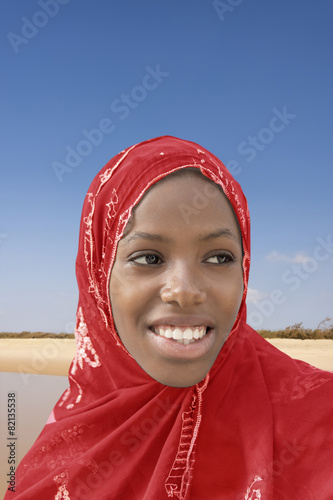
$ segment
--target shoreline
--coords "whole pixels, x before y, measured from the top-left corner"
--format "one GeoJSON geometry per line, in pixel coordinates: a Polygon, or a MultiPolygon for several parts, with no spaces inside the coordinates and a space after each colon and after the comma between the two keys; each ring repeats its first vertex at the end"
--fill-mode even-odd
{"type": "Polygon", "coordinates": [[[75,355],[76,349],[75,339],[55,339],[51,338],[31,339],[0,339],[0,372],[11,372],[27,374],[46,375],[60,375],[65,376],[68,374],[69,366],[75,355]]]}
{"type": "MultiPolygon", "coordinates": [[[[0,372],[10,372],[46,375],[67,375],[71,362],[75,356],[76,348],[75,339],[35,338],[24,339],[22,338],[16,339],[0,339],[0,372]]],[[[333,340],[327,339],[306,340],[296,339],[285,339],[275,338],[266,340],[283,352],[295,359],[300,359],[324,370],[333,371],[333,340]]]]}

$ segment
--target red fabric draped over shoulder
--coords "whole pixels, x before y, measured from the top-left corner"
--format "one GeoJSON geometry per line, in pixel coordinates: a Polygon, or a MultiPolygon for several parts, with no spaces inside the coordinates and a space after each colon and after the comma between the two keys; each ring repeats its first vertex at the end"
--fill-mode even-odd
{"type": "Polygon", "coordinates": [[[154,139],[132,146],[111,159],[93,180],[83,206],[76,268],[79,291],[76,330],[77,351],[69,372],[70,386],[57,403],[41,434],[18,468],[15,493],[8,491],[5,498],[56,500],[112,499],[155,500],[170,498],[201,500],[263,500],[272,499],[327,500],[333,498],[333,481],[331,471],[333,460],[332,413],[333,375],[292,359],[272,347],[246,324],[246,299],[250,259],[250,223],[247,202],[240,187],[218,158],[195,143],[167,136],[154,139]],[[162,385],[145,373],[124,347],[115,331],[109,297],[109,282],[118,244],[133,209],[150,186],[174,171],[186,167],[198,168],[207,177],[222,187],[234,210],[241,230],[244,254],[243,260],[244,294],[237,318],[230,334],[208,375],[195,387],[177,388],[162,385]]]}

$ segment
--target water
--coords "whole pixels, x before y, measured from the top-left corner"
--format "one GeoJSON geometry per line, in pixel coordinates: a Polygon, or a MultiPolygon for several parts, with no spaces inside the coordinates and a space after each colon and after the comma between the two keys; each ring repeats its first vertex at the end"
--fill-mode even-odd
{"type": "Polygon", "coordinates": [[[6,445],[11,442],[9,438],[7,405],[8,393],[15,393],[15,414],[16,418],[15,441],[15,465],[17,466],[26,453],[30,448],[40,433],[48,418],[55,404],[63,392],[69,385],[67,376],[41,375],[0,372],[0,417],[1,421],[0,434],[0,499],[5,495],[7,479],[6,475],[10,470],[10,465],[8,461],[10,450],[6,445]]]}

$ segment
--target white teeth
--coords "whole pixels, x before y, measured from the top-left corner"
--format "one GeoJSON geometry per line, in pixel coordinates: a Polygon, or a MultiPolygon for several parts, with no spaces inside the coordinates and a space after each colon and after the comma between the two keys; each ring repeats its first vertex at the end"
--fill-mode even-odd
{"type": "Polygon", "coordinates": [[[191,328],[187,328],[184,332],[183,334],[183,338],[186,339],[192,339],[193,337],[193,332],[191,328]]]}
{"type": "Polygon", "coordinates": [[[200,329],[196,328],[193,333],[193,338],[195,339],[199,339],[200,337],[199,330],[200,329]]]}
{"type": "Polygon", "coordinates": [[[200,330],[199,328],[199,338],[202,338],[204,336],[205,332],[205,330],[201,328],[200,330]]]}
{"type": "Polygon", "coordinates": [[[172,335],[173,339],[178,340],[183,339],[183,333],[181,329],[177,328],[174,330],[173,331],[172,335]]]}
{"type": "Polygon", "coordinates": [[[172,325],[168,326],[155,326],[154,329],[155,333],[156,333],[167,338],[171,338],[180,343],[187,345],[191,343],[195,342],[195,340],[201,339],[205,334],[207,330],[207,326],[191,327],[174,327],[172,325]]]}

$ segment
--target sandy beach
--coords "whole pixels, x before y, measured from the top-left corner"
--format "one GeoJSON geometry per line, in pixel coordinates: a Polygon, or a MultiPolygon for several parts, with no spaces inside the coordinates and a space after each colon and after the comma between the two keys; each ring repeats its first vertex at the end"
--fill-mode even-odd
{"type": "Polygon", "coordinates": [[[75,355],[76,349],[76,344],[74,339],[0,339],[0,371],[5,372],[27,373],[45,375],[67,375],[70,364],[75,355]]]}
{"type": "MultiPolygon", "coordinates": [[[[67,375],[70,364],[75,354],[75,339],[0,339],[0,371],[6,372],[27,373],[49,375],[67,375]]],[[[285,339],[270,339],[270,343],[293,358],[303,360],[319,368],[326,370],[333,371],[333,340],[307,340],[285,339]]]]}
{"type": "Polygon", "coordinates": [[[316,367],[324,370],[333,371],[333,340],[324,339],[314,340],[284,339],[270,339],[269,342],[283,352],[293,358],[302,360],[316,367]]]}

